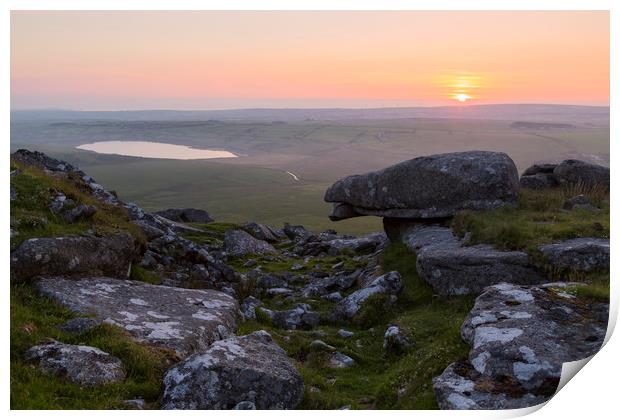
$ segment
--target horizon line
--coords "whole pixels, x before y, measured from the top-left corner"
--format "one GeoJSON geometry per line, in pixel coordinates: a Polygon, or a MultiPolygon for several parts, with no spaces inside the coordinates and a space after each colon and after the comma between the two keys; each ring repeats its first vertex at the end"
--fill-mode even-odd
{"type": "Polygon", "coordinates": [[[465,105],[461,104],[447,105],[423,106],[396,106],[374,107],[263,107],[235,108],[188,109],[160,108],[126,109],[104,110],[91,110],[64,108],[10,108],[10,112],[58,111],[71,112],[171,112],[222,112],[233,111],[288,110],[310,111],[315,110],[381,110],[404,109],[429,109],[452,108],[456,109],[480,107],[501,106],[511,105],[514,106],[546,106],[569,107],[608,108],[610,108],[610,104],[604,105],[590,105],[578,104],[556,103],[542,103],[528,102],[510,103],[505,103],[471,104],[465,105]]]}

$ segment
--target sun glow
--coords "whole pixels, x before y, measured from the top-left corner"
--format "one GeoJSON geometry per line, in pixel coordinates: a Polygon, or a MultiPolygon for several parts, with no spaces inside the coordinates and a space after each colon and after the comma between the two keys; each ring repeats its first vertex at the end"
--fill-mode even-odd
{"type": "Polygon", "coordinates": [[[471,96],[466,94],[467,93],[458,93],[453,96],[453,97],[460,102],[465,102],[471,99],[473,98],[471,96]]]}

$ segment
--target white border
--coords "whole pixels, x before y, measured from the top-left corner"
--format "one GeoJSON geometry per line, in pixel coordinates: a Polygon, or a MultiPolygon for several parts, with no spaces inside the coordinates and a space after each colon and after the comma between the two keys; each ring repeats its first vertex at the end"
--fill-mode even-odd
{"type": "MultiPolygon", "coordinates": [[[[4,146],[8,157],[10,133],[9,115],[10,105],[10,71],[9,62],[10,40],[10,10],[43,10],[47,9],[68,10],[198,10],[202,9],[211,10],[611,10],[611,93],[611,138],[617,140],[618,128],[617,74],[619,74],[618,53],[620,2],[608,0],[526,0],[516,1],[512,0],[494,1],[472,0],[466,2],[457,0],[410,1],[402,0],[365,0],[349,1],[327,0],[264,0],[258,1],[242,0],[214,1],[184,0],[167,1],[159,0],[84,0],[4,0],[0,20],[2,27],[1,69],[3,76],[1,87],[2,99],[2,120],[4,146]]],[[[543,408],[531,414],[531,418],[612,418],[617,398],[617,383],[620,377],[617,357],[620,347],[617,337],[612,336],[606,345],[578,375],[577,379],[571,381],[543,408]]],[[[283,412],[123,412],[113,413],[115,417],[153,416],[157,418],[201,418],[205,416],[220,418],[284,419],[290,416],[313,418],[318,415],[337,416],[341,418],[367,418],[386,415],[402,418],[466,418],[470,419],[516,417],[533,410],[519,410],[496,412],[421,412],[395,411],[388,413],[379,413],[370,411],[306,412],[287,413],[283,412]]],[[[0,382],[2,393],[1,406],[3,410],[9,410],[9,263],[9,203],[6,199],[2,204],[3,229],[4,239],[1,245],[5,256],[2,261],[4,276],[2,290],[4,307],[1,333],[5,340],[0,350],[0,356],[3,366],[0,382]]],[[[49,411],[44,413],[24,411],[9,413],[16,418],[28,418],[41,415],[51,419],[81,418],[86,415],[93,419],[108,418],[111,413],[102,411],[83,412],[49,411]]],[[[617,163],[616,142],[611,140],[612,200],[618,195],[619,177],[614,169],[617,163]]],[[[612,280],[612,318],[615,325],[618,292],[617,281],[612,280]]],[[[612,262],[618,254],[615,244],[618,231],[612,212],[612,262]]],[[[4,170],[3,182],[4,198],[8,195],[8,171],[4,170]]],[[[617,265],[612,263],[611,277],[615,278],[618,272],[617,265]]]]}

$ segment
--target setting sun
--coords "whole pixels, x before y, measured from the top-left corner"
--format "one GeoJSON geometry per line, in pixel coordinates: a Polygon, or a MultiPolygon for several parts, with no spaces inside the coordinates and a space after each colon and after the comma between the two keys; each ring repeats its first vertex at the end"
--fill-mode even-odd
{"type": "Polygon", "coordinates": [[[454,99],[458,100],[460,102],[465,102],[472,98],[472,97],[464,93],[459,93],[454,95],[454,99]]]}

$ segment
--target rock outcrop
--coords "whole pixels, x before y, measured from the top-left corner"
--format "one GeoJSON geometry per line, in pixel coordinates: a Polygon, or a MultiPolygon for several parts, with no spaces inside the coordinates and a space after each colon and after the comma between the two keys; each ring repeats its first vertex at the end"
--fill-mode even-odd
{"type": "Polygon", "coordinates": [[[602,270],[609,269],[610,263],[610,246],[609,239],[599,238],[577,238],[542,246],[538,248],[546,258],[551,266],[576,271],[589,272],[595,270],[602,270]]]}
{"type": "Polygon", "coordinates": [[[563,363],[589,357],[599,349],[605,336],[609,308],[607,304],[583,301],[573,295],[564,283],[528,287],[502,283],[488,288],[477,299],[474,307],[461,328],[462,337],[472,347],[467,361],[452,364],[433,381],[438,403],[441,409],[501,409],[526,407],[542,403],[552,396],[558,385],[563,363]]]}
{"type": "Polygon", "coordinates": [[[571,185],[579,184],[588,187],[599,185],[608,188],[610,183],[610,172],[609,168],[599,165],[593,164],[578,160],[570,159],[557,164],[536,164],[526,169],[523,173],[520,179],[520,185],[525,188],[537,189],[548,188],[560,185],[571,185]]]}
{"type": "Polygon", "coordinates": [[[274,343],[270,335],[264,331],[258,331],[245,336],[229,338],[215,343],[205,351],[194,355],[168,370],[164,378],[164,390],[161,399],[163,409],[232,409],[241,404],[252,404],[258,409],[293,409],[299,404],[303,396],[303,381],[292,361],[281,348],[274,343]]]}
{"type": "Polygon", "coordinates": [[[375,172],[350,176],[338,181],[329,188],[325,195],[325,201],[335,203],[334,210],[330,216],[333,221],[355,216],[370,215],[401,218],[426,219],[451,217],[459,211],[468,209],[477,210],[491,209],[516,202],[519,186],[518,172],[513,161],[505,153],[473,151],[419,157],[375,172]]]}
{"type": "Polygon", "coordinates": [[[399,232],[399,238],[409,248],[416,253],[416,265],[418,274],[431,286],[436,294],[443,295],[459,295],[480,293],[487,286],[503,282],[511,282],[517,284],[539,284],[547,281],[532,264],[527,254],[520,251],[504,251],[498,250],[488,245],[467,246],[455,236],[451,228],[435,225],[408,224],[402,226],[399,232]]]}
{"type": "Polygon", "coordinates": [[[77,279],[68,279],[60,277],[47,277],[37,282],[37,289],[44,295],[54,299],[77,313],[94,314],[105,322],[123,328],[137,340],[153,345],[174,350],[179,357],[186,357],[194,352],[204,350],[214,341],[230,337],[235,333],[238,308],[236,300],[227,294],[211,290],[194,290],[151,285],[142,282],[101,277],[77,279]]]}
{"type": "Polygon", "coordinates": [[[11,254],[11,280],[16,281],[25,281],[36,276],[73,275],[103,275],[124,278],[128,276],[132,260],[136,257],[138,251],[131,235],[124,233],[119,233],[113,235],[101,237],[91,236],[72,236],[52,238],[34,238],[26,240],[11,254]]]}
{"type": "Polygon", "coordinates": [[[125,372],[119,359],[95,347],[79,345],[71,345],[58,342],[52,342],[30,348],[25,355],[25,360],[37,365],[41,370],[48,374],[63,377],[78,385],[92,387],[110,384],[125,380],[125,372]]]}

